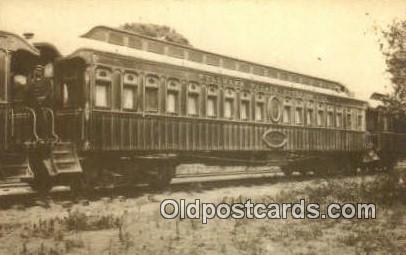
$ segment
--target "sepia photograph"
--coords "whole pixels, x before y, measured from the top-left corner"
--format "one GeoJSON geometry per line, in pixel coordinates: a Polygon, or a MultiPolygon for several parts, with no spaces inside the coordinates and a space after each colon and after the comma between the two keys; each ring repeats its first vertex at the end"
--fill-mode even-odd
{"type": "Polygon", "coordinates": [[[406,254],[406,1],[400,0],[123,0],[0,0],[0,255],[92,255],[183,254],[234,255],[301,254],[406,254]]]}

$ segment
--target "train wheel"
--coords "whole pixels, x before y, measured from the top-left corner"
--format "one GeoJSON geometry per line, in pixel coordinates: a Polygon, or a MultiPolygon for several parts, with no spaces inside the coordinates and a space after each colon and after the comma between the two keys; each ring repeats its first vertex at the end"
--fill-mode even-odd
{"type": "Polygon", "coordinates": [[[282,166],[284,167],[280,167],[280,169],[284,174],[286,177],[292,176],[293,172],[294,172],[291,167],[287,166],[282,166]]]}
{"type": "Polygon", "coordinates": [[[175,174],[175,167],[171,165],[167,165],[161,164],[163,165],[156,166],[156,170],[154,176],[151,177],[149,184],[149,186],[155,189],[165,189],[169,186],[172,179],[175,174]]]}
{"type": "Polygon", "coordinates": [[[51,190],[53,186],[51,178],[47,177],[40,177],[42,178],[37,178],[32,182],[30,184],[31,188],[35,191],[41,194],[47,194],[51,190]]]}
{"type": "Polygon", "coordinates": [[[84,196],[90,193],[91,190],[84,177],[80,176],[78,176],[73,178],[72,178],[70,182],[70,189],[72,194],[78,196],[84,196]]]}
{"type": "Polygon", "coordinates": [[[299,173],[302,175],[300,176],[304,176],[302,177],[306,176],[309,171],[306,169],[303,169],[299,170],[299,173]]]}

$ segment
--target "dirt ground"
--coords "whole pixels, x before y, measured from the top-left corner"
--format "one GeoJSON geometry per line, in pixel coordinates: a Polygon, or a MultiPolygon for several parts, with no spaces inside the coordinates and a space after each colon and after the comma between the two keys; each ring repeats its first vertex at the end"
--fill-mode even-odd
{"type": "Polygon", "coordinates": [[[404,191],[397,189],[388,176],[383,174],[359,177],[334,177],[334,179],[288,180],[261,182],[236,181],[212,188],[205,184],[199,185],[193,184],[183,189],[176,189],[152,194],[144,192],[133,196],[116,195],[111,197],[103,197],[96,200],[81,200],[74,202],[60,200],[38,201],[31,207],[17,204],[10,208],[0,210],[0,254],[170,254],[366,254],[406,254],[406,207],[404,191]],[[213,219],[203,226],[200,220],[164,220],[159,213],[160,202],[166,198],[192,200],[199,198],[203,202],[243,202],[248,199],[257,202],[296,202],[302,198],[325,205],[330,202],[374,202],[377,207],[377,219],[332,220],[264,219],[253,220],[213,219]]]}

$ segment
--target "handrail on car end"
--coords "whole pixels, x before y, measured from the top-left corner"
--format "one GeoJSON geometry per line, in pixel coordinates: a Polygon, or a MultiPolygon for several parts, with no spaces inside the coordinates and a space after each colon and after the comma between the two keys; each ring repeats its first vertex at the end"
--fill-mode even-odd
{"type": "Polygon", "coordinates": [[[35,142],[38,142],[40,140],[37,132],[37,119],[36,114],[34,110],[34,109],[25,106],[25,107],[22,108],[24,109],[31,113],[31,114],[33,118],[33,125],[32,132],[35,139],[35,142]]]}
{"type": "Polygon", "coordinates": [[[56,134],[55,129],[55,118],[53,110],[47,107],[42,107],[41,110],[44,111],[48,112],[50,114],[51,118],[51,135],[53,136],[54,140],[54,142],[57,142],[59,140],[59,136],[56,134]]]}

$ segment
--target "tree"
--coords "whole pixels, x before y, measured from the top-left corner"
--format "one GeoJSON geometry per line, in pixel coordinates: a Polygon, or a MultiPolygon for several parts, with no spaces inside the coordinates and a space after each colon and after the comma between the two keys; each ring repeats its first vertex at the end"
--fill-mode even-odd
{"type": "Polygon", "coordinates": [[[132,22],[130,23],[125,23],[118,28],[128,31],[133,32],[147,36],[170,42],[191,46],[189,40],[179,33],[174,29],[164,25],[148,24],[132,22]]]}
{"type": "Polygon", "coordinates": [[[387,71],[391,76],[391,80],[393,88],[394,89],[392,94],[388,96],[386,100],[383,100],[386,105],[391,111],[399,113],[399,112],[406,113],[406,20],[395,20],[385,28],[380,30],[382,37],[380,40],[380,48],[386,60],[387,71]]]}

